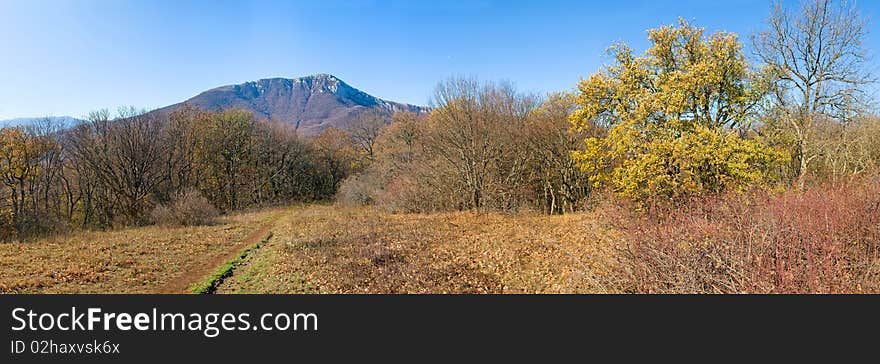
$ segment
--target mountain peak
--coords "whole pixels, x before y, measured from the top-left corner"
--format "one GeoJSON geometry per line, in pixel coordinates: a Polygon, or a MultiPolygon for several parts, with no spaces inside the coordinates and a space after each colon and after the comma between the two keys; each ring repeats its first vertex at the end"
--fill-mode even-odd
{"type": "Polygon", "coordinates": [[[372,110],[389,116],[396,111],[426,112],[428,108],[384,100],[368,94],[349,85],[332,74],[319,73],[297,78],[267,78],[235,85],[221,86],[204,92],[184,102],[161,109],[167,111],[186,104],[209,110],[221,110],[231,108],[238,108],[250,111],[259,118],[274,120],[292,124],[305,135],[315,135],[330,127],[345,128],[362,113],[372,110]]]}
{"type": "Polygon", "coordinates": [[[322,79],[335,80],[339,80],[334,75],[326,73],[319,73],[311,75],[300,77],[303,78],[309,78],[322,79]]]}

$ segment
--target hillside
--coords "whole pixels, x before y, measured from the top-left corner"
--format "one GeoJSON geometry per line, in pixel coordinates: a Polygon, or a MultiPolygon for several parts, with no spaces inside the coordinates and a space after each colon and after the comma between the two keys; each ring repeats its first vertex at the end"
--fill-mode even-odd
{"type": "Polygon", "coordinates": [[[17,118],[12,119],[0,120],[0,126],[30,125],[47,120],[51,121],[53,123],[63,125],[74,125],[83,122],[83,120],[75,118],[68,116],[47,116],[43,117],[39,117],[17,118]]]}
{"type": "Polygon", "coordinates": [[[234,85],[221,86],[201,93],[194,97],[183,102],[160,109],[159,112],[166,112],[187,104],[214,111],[232,108],[238,108],[250,111],[258,118],[280,121],[294,125],[304,135],[315,135],[329,127],[344,128],[365,111],[373,110],[389,115],[397,111],[425,112],[428,108],[384,100],[370,95],[351,86],[334,76],[327,74],[317,74],[293,79],[271,78],[234,85]]]}

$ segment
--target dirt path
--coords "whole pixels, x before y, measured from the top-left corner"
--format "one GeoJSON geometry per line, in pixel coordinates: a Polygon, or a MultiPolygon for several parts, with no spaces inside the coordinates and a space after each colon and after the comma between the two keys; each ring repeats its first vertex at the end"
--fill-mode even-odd
{"type": "Polygon", "coordinates": [[[158,293],[167,294],[174,294],[187,293],[190,286],[209,275],[219,266],[230,259],[240,254],[241,251],[254,244],[267,235],[270,230],[283,214],[279,213],[264,223],[255,231],[250,234],[244,239],[232,247],[224,254],[218,256],[197,266],[191,268],[177,277],[170,283],[164,286],[158,293]]]}

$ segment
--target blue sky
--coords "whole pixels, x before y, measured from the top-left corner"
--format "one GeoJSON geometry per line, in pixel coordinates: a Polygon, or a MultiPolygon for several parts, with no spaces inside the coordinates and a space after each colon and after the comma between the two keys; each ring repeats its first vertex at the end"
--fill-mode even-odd
{"type": "MultiPolygon", "coordinates": [[[[426,105],[437,82],[453,75],[472,75],[484,80],[511,80],[520,90],[541,93],[573,88],[579,78],[589,76],[605,61],[604,50],[615,41],[624,41],[641,50],[646,46],[646,29],[675,22],[679,15],[711,30],[726,30],[746,36],[760,29],[771,8],[771,0],[681,1],[618,0],[614,1],[518,1],[514,0],[430,1],[378,0],[246,1],[0,0],[0,119],[52,115],[83,116],[92,110],[130,105],[149,109],[179,102],[212,87],[271,77],[295,77],[317,73],[330,73],[374,96],[396,101],[426,105]]],[[[865,16],[878,20],[880,1],[861,1],[859,5],[865,16]]],[[[878,51],[878,34],[870,33],[867,48],[878,51]]]]}

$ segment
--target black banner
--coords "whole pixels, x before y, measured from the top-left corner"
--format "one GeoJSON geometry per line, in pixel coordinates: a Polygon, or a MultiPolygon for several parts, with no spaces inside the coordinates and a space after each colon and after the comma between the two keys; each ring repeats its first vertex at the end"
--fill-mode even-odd
{"type": "Polygon", "coordinates": [[[143,362],[196,360],[200,362],[237,362],[261,359],[283,359],[287,362],[357,359],[418,361],[430,359],[453,359],[550,358],[577,355],[586,358],[609,354],[621,360],[649,354],[658,357],[689,355],[706,350],[743,355],[754,350],[771,350],[777,353],[846,347],[846,355],[875,346],[880,319],[878,296],[581,296],[507,295],[503,296],[377,295],[231,295],[227,296],[171,295],[23,295],[2,297],[0,307],[4,315],[6,362],[143,362]]]}

